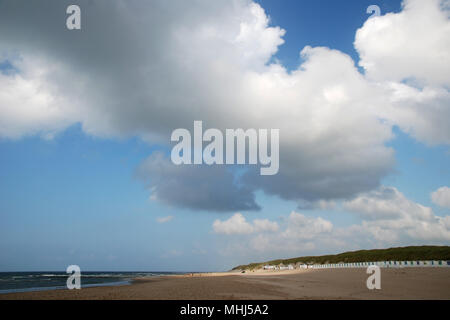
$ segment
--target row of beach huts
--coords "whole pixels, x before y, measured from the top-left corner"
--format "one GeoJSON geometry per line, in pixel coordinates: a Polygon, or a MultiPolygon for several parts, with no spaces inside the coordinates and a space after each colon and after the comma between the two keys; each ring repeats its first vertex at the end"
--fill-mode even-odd
{"type": "Polygon", "coordinates": [[[262,268],[265,270],[283,270],[306,269],[315,269],[338,268],[366,268],[372,265],[378,266],[382,268],[392,268],[415,267],[450,267],[450,260],[430,260],[428,261],[389,261],[367,262],[340,263],[328,264],[310,264],[300,263],[284,265],[285,264],[273,265],[266,265],[262,268]]]}

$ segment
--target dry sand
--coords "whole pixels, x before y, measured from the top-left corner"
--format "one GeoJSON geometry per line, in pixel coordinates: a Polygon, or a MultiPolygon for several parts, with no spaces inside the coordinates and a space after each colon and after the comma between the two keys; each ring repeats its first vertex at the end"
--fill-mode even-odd
{"type": "Polygon", "coordinates": [[[21,293],[0,294],[0,299],[165,299],[204,299],[208,300],[227,299],[446,299],[450,299],[450,268],[405,268],[403,269],[381,269],[381,290],[368,290],[366,286],[367,275],[365,269],[333,269],[255,272],[245,273],[212,273],[177,276],[165,276],[135,280],[132,285],[86,288],[79,290],[56,290],[21,293]]]}

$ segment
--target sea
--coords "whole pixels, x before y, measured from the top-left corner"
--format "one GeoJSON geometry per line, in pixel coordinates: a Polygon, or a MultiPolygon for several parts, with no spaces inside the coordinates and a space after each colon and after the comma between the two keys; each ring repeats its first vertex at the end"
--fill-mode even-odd
{"type": "MultiPolygon", "coordinates": [[[[31,291],[51,290],[58,289],[67,289],[66,284],[69,274],[62,272],[0,272],[0,293],[24,292],[31,291]]],[[[142,278],[159,276],[163,275],[182,274],[178,272],[81,272],[81,288],[100,286],[127,285],[131,283],[132,279],[137,278],[142,278]]]]}

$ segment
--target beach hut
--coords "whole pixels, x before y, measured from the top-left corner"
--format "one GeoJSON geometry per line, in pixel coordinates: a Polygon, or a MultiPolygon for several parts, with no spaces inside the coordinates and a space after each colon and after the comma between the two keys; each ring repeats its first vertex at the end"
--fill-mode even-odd
{"type": "Polygon", "coordinates": [[[281,270],[289,270],[289,266],[287,266],[282,263],[281,262],[278,266],[278,269],[281,270]]]}

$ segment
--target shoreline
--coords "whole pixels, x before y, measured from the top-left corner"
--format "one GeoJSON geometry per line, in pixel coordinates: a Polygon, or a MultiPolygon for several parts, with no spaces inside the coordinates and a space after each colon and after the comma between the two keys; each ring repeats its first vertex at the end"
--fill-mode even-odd
{"type": "MultiPolygon", "coordinates": [[[[3,294],[18,293],[37,292],[46,291],[67,290],[67,286],[54,286],[52,287],[36,287],[26,288],[8,289],[4,289],[0,290],[0,296],[3,294]]],[[[83,288],[104,287],[112,286],[116,286],[131,285],[132,283],[135,279],[130,279],[132,280],[127,280],[111,282],[101,283],[87,284],[83,286],[83,288]]]]}
{"type": "Polygon", "coordinates": [[[235,300],[246,299],[250,300],[305,299],[390,299],[396,300],[407,299],[441,299],[450,300],[450,268],[434,269],[426,268],[384,269],[381,273],[381,290],[368,290],[366,286],[367,275],[365,269],[349,269],[342,269],[265,271],[242,273],[234,272],[198,273],[179,275],[163,275],[159,276],[133,279],[129,285],[87,287],[80,290],[70,290],[66,289],[0,294],[0,300],[10,299],[65,300],[106,300],[127,299],[136,300],[140,299],[161,300],[235,300]]]}

